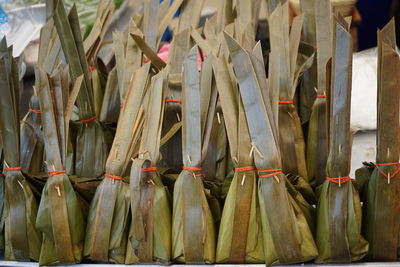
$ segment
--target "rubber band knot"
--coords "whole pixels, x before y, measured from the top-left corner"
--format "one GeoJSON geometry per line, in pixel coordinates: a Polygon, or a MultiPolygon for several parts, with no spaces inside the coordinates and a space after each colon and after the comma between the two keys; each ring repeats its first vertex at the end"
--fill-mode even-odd
{"type": "Polygon", "coordinates": [[[143,168],[142,167],[141,172],[148,172],[157,171],[157,167],[150,167],[148,168],[143,168]]]}
{"type": "Polygon", "coordinates": [[[285,100],[279,100],[279,102],[277,103],[282,104],[294,104],[294,101],[292,100],[283,101],[285,100]]]}
{"type": "Polygon", "coordinates": [[[13,167],[11,168],[6,168],[6,172],[16,171],[20,171],[23,169],[20,167],[13,167]]]}
{"type": "Polygon", "coordinates": [[[378,163],[374,164],[379,172],[386,178],[389,179],[391,179],[397,176],[397,175],[400,171],[400,163],[398,162],[395,162],[391,163],[378,163]],[[386,173],[379,167],[381,166],[397,166],[397,167],[396,171],[391,174],[390,173],[386,173]]]}
{"type": "Polygon", "coordinates": [[[105,174],[105,177],[115,180],[123,180],[123,177],[109,174],[105,174]]]}
{"type": "Polygon", "coordinates": [[[197,174],[195,173],[196,171],[201,172],[202,170],[202,168],[198,167],[192,167],[184,166],[182,169],[186,171],[191,171],[194,178],[201,176],[203,175],[201,174],[197,174]]]}
{"type": "Polygon", "coordinates": [[[96,120],[98,118],[95,116],[93,117],[88,119],[82,120],[81,121],[81,122],[86,124],[92,122],[96,120]]]}
{"type": "Polygon", "coordinates": [[[41,114],[41,111],[40,110],[32,109],[30,107],[29,112],[31,112],[37,114],[41,114]]]}
{"type": "Polygon", "coordinates": [[[267,178],[278,175],[278,174],[282,174],[282,169],[271,169],[269,170],[258,170],[259,176],[259,178],[267,178]],[[266,173],[267,174],[262,174],[262,173],[266,173]],[[260,175],[261,174],[263,175],[260,175]]]}
{"type": "Polygon", "coordinates": [[[340,185],[345,183],[351,180],[352,179],[348,176],[343,176],[345,177],[326,177],[327,181],[328,179],[329,181],[340,185]]]}
{"type": "Polygon", "coordinates": [[[251,166],[247,166],[245,167],[241,167],[233,169],[236,171],[234,172],[242,172],[251,171],[255,170],[255,167],[251,166]]]}
{"type": "Polygon", "coordinates": [[[182,103],[182,100],[176,99],[167,99],[166,98],[165,103],[182,103]]]}
{"type": "Polygon", "coordinates": [[[48,177],[50,177],[60,174],[64,174],[67,172],[64,170],[60,170],[62,171],[48,171],[48,177]]]}

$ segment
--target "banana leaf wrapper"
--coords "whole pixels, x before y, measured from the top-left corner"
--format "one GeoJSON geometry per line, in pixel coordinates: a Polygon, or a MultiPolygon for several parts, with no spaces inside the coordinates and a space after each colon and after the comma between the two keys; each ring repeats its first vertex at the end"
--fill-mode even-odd
{"type": "Polygon", "coordinates": [[[125,263],[126,248],[130,219],[129,213],[130,205],[130,192],[129,185],[124,181],[115,181],[114,184],[112,179],[104,178],[98,187],[90,205],[87,224],[84,251],[84,257],[90,257],[92,261],[99,262],[107,262],[119,264],[125,263]],[[102,216],[102,222],[97,218],[102,216]],[[102,211],[101,215],[98,211],[102,211]],[[112,212],[112,216],[108,215],[112,212]],[[106,215],[109,219],[107,221],[106,215]]]}
{"type": "Polygon", "coordinates": [[[317,210],[317,233],[316,237],[319,250],[319,255],[315,262],[319,263],[346,262],[358,261],[363,258],[368,250],[368,243],[361,235],[361,227],[362,213],[359,195],[349,178],[351,153],[350,116],[351,78],[352,52],[351,37],[348,31],[348,25],[342,17],[337,17],[334,23],[334,45],[332,67],[332,79],[331,83],[329,112],[330,116],[329,139],[329,152],[326,171],[328,179],[322,184],[317,210]]]}
{"type": "Polygon", "coordinates": [[[399,216],[400,212],[399,208],[400,198],[399,194],[400,186],[400,182],[398,173],[400,169],[399,158],[399,147],[400,129],[399,120],[400,92],[398,75],[400,70],[400,62],[396,48],[395,27],[394,19],[392,19],[382,30],[378,32],[378,98],[377,105],[378,111],[377,134],[377,154],[375,167],[370,177],[365,196],[365,202],[363,208],[364,213],[363,232],[370,245],[367,259],[373,261],[396,261],[400,254],[399,234],[400,220],[399,216]]]}
{"type": "MultiPolygon", "coordinates": [[[[309,12],[315,17],[315,29],[316,61],[316,80],[315,89],[309,88],[309,91],[316,91],[314,94],[315,100],[312,106],[308,130],[307,147],[307,167],[310,183],[313,187],[319,186],[324,182],[326,174],[326,164],[328,152],[327,135],[327,106],[326,102],[327,80],[327,73],[331,70],[326,68],[328,61],[332,54],[332,14],[330,1],[325,0],[321,1],[315,1],[313,6],[309,12]]],[[[308,6],[308,1],[302,1],[308,6]]]]}
{"type": "Polygon", "coordinates": [[[313,189],[310,185],[305,179],[300,176],[296,176],[289,174],[290,175],[285,175],[287,176],[287,180],[291,183],[295,190],[300,193],[305,200],[312,205],[312,204],[316,204],[317,200],[313,189]]]}
{"type": "Polygon", "coordinates": [[[67,145],[68,127],[73,105],[82,83],[83,77],[79,77],[75,83],[68,99],[65,91],[65,87],[58,86],[61,71],[55,74],[51,77],[38,67],[36,70],[36,79],[38,79],[38,94],[40,102],[41,118],[46,151],[45,156],[49,173],[49,177],[46,182],[41,198],[36,220],[36,227],[43,233],[43,244],[40,252],[39,265],[46,265],[69,264],[80,262],[82,259],[82,255],[84,236],[84,219],[79,201],[68,177],[65,172],[65,168],[67,145]]]}
{"type": "Polygon", "coordinates": [[[28,261],[33,260],[38,260],[42,241],[40,233],[35,227],[36,215],[38,206],[31,190],[29,184],[21,172],[20,163],[20,136],[19,113],[19,58],[12,58],[12,47],[8,48],[5,37],[0,43],[0,71],[1,75],[0,84],[1,98],[0,119],[2,123],[0,125],[0,131],[4,155],[4,163],[6,167],[5,180],[3,184],[4,188],[4,208],[2,218],[2,222],[4,219],[4,231],[5,241],[4,258],[7,260],[28,261]]]}
{"type": "Polygon", "coordinates": [[[29,173],[35,173],[42,172],[44,169],[43,163],[44,151],[44,147],[43,136],[41,130],[41,123],[40,114],[39,99],[35,94],[31,99],[30,104],[30,109],[24,118],[21,122],[20,130],[21,140],[21,167],[24,172],[29,173]]]}
{"type": "MultiPolygon", "coordinates": [[[[298,113],[302,124],[307,123],[310,119],[311,114],[313,105],[315,100],[316,92],[314,88],[317,88],[317,58],[315,56],[311,66],[308,70],[304,72],[298,91],[299,104],[298,105],[298,113]]],[[[317,22],[316,13],[317,12],[316,7],[318,1],[310,0],[312,1],[305,1],[300,1],[300,6],[302,14],[304,14],[303,33],[303,40],[307,43],[315,47],[317,46],[317,42],[316,25],[317,22]]]]}
{"type": "Polygon", "coordinates": [[[249,155],[251,148],[251,142],[242,105],[237,98],[239,92],[233,76],[233,69],[222,56],[215,60],[214,67],[215,77],[219,92],[221,104],[225,122],[227,134],[230,146],[230,155],[238,161],[233,165],[237,168],[243,167],[245,171],[235,171],[231,172],[224,182],[230,180],[229,184],[224,183],[224,187],[227,192],[223,209],[217,244],[216,259],[218,263],[264,263],[263,237],[262,232],[260,210],[257,199],[257,193],[256,172],[254,166],[253,157],[249,155]],[[245,167],[250,167],[247,171],[245,167]]]}
{"type": "MultiPolygon", "coordinates": [[[[170,47],[168,60],[167,64],[169,69],[168,82],[164,120],[162,132],[162,136],[165,136],[177,123],[181,122],[182,118],[181,94],[182,88],[182,69],[184,57],[189,51],[191,42],[190,41],[190,29],[186,29],[181,32],[179,32],[175,35],[170,47]]],[[[159,167],[164,167],[176,169],[181,169],[183,162],[181,153],[176,153],[176,151],[182,151],[182,132],[180,128],[160,149],[161,155],[161,159],[159,163],[159,167]]]]}
{"type": "Polygon", "coordinates": [[[105,178],[98,187],[90,206],[87,225],[84,252],[84,257],[89,258],[93,261],[98,262],[108,262],[121,264],[125,263],[130,217],[130,189],[128,184],[129,178],[124,179],[126,170],[136,147],[143,124],[142,114],[143,110],[141,106],[145,94],[150,65],[151,64],[147,63],[135,72],[128,90],[125,101],[125,105],[120,116],[115,138],[107,161],[106,174],[105,178]]]}
{"type": "Polygon", "coordinates": [[[127,254],[125,264],[140,263],[153,263],[168,264],[171,256],[171,213],[169,197],[165,188],[157,171],[146,173],[142,172],[141,169],[150,167],[150,162],[138,159],[132,165],[130,186],[132,194],[131,196],[132,220],[130,228],[129,239],[127,250],[127,254]]]}
{"type": "Polygon", "coordinates": [[[165,70],[153,76],[149,91],[149,100],[146,111],[146,121],[144,126],[140,148],[139,157],[133,161],[131,169],[130,183],[131,197],[131,209],[132,219],[128,239],[127,254],[125,264],[140,263],[155,263],[168,264],[171,257],[171,214],[169,196],[156,167],[159,156],[159,150],[164,109],[164,101],[167,82],[167,76],[165,70]]]}
{"type": "Polygon", "coordinates": [[[365,203],[366,199],[367,188],[372,174],[375,168],[375,164],[373,163],[363,162],[363,167],[360,168],[355,171],[355,184],[356,188],[359,193],[361,201],[361,202],[365,203]]]}
{"type": "Polygon", "coordinates": [[[67,14],[62,0],[59,0],[55,10],[54,19],[57,30],[65,57],[69,65],[70,75],[74,82],[80,75],[84,75],[84,79],[77,100],[77,104],[82,125],[78,132],[76,141],[75,162],[75,175],[82,177],[100,177],[104,172],[110,142],[106,130],[97,119],[93,88],[90,78],[88,64],[86,57],[77,12],[75,4],[68,15],[67,14]]]}
{"type": "Polygon", "coordinates": [[[310,49],[304,53],[298,55],[299,46],[300,42],[301,28],[303,24],[304,16],[297,16],[294,20],[289,34],[288,15],[288,3],[277,7],[270,17],[270,28],[271,50],[279,56],[274,60],[279,60],[280,72],[277,77],[270,77],[273,79],[279,79],[279,112],[278,116],[279,128],[279,141],[283,157],[282,156],[283,172],[287,174],[299,175],[309,182],[305,157],[305,143],[300,118],[294,103],[294,97],[300,76],[313,64],[314,58],[314,50],[310,49]]]}
{"type": "Polygon", "coordinates": [[[121,107],[120,97],[118,87],[117,70],[115,67],[108,75],[106,84],[105,89],[99,120],[104,123],[110,125],[114,125],[118,122],[118,118],[120,113],[121,107]]]}
{"type": "Polygon", "coordinates": [[[266,265],[279,264],[285,264],[309,261],[316,257],[318,253],[308,222],[299,205],[286,188],[286,177],[282,172],[277,132],[277,125],[273,118],[272,108],[268,96],[265,103],[259,84],[257,75],[252,67],[251,57],[230,35],[224,34],[226,39],[239,84],[240,93],[246,115],[254,153],[254,159],[258,172],[258,196],[261,214],[265,261],[266,265]],[[270,173],[270,169],[273,175],[262,175],[266,172],[270,173]],[[282,236],[287,236],[283,241],[282,236]]]}
{"type": "Polygon", "coordinates": [[[215,240],[216,233],[214,222],[210,208],[208,204],[202,179],[201,168],[202,159],[206,154],[207,150],[202,150],[203,145],[207,147],[212,124],[213,112],[207,112],[208,116],[202,116],[202,105],[206,105],[215,109],[216,101],[216,92],[214,91],[214,102],[210,102],[210,98],[201,97],[200,88],[200,82],[197,63],[197,46],[194,46],[189,53],[184,61],[183,76],[183,123],[182,134],[183,161],[185,166],[175,182],[174,191],[172,225],[172,258],[174,261],[192,264],[211,263],[215,262],[215,240]]]}

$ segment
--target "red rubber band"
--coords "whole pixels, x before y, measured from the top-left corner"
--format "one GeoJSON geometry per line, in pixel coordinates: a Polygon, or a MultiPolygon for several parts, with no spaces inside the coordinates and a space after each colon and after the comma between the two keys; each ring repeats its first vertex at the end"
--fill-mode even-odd
{"type": "Polygon", "coordinates": [[[378,170],[385,178],[389,179],[389,175],[382,170],[379,166],[398,166],[397,170],[392,174],[390,175],[390,179],[394,178],[399,172],[400,174],[400,163],[396,162],[392,162],[394,163],[376,163],[375,165],[378,170]]]}
{"type": "Polygon", "coordinates": [[[236,171],[234,172],[243,172],[255,170],[255,167],[251,166],[246,166],[248,167],[242,167],[233,169],[236,171]]]}
{"type": "Polygon", "coordinates": [[[2,173],[0,173],[0,177],[4,177],[5,175],[2,173]]]}
{"type": "Polygon", "coordinates": [[[277,103],[282,104],[294,104],[294,101],[290,100],[292,101],[288,100],[290,101],[285,101],[279,100],[279,102],[277,103]]]}
{"type": "Polygon", "coordinates": [[[98,118],[95,116],[93,117],[88,119],[82,120],[80,121],[83,123],[89,123],[96,120],[98,118]]]}
{"type": "Polygon", "coordinates": [[[64,170],[61,171],[48,171],[48,177],[51,177],[59,174],[63,174],[67,172],[64,170]]]}
{"type": "Polygon", "coordinates": [[[88,66],[88,69],[90,72],[96,70],[97,69],[96,66],[88,66]]]}
{"type": "Polygon", "coordinates": [[[317,93],[316,98],[326,98],[326,95],[324,94],[318,94],[317,93]]]}
{"type": "Polygon", "coordinates": [[[141,171],[143,172],[147,172],[156,171],[157,169],[157,167],[151,167],[147,168],[142,168],[141,171]]]}
{"type": "Polygon", "coordinates": [[[166,98],[165,103],[182,103],[182,100],[174,99],[167,99],[166,98]]]}
{"type": "Polygon", "coordinates": [[[21,171],[22,168],[20,167],[15,167],[11,168],[6,168],[6,170],[7,172],[12,171],[21,171]]]}
{"type": "Polygon", "coordinates": [[[41,114],[41,111],[40,110],[32,109],[30,107],[29,112],[31,112],[37,114],[41,114]]]}
{"type": "Polygon", "coordinates": [[[342,177],[333,177],[335,178],[329,177],[327,177],[325,178],[331,182],[338,184],[343,184],[349,181],[350,181],[350,177],[349,176],[346,176],[342,177]]]}
{"type": "Polygon", "coordinates": [[[105,177],[115,180],[123,180],[123,177],[119,176],[117,176],[109,174],[105,174],[105,177]]]}
{"type": "Polygon", "coordinates": [[[124,104],[120,104],[120,107],[121,109],[125,107],[125,105],[124,104]]]}
{"type": "Polygon", "coordinates": [[[274,176],[280,174],[282,174],[282,169],[272,169],[268,170],[258,170],[258,172],[259,174],[262,173],[269,173],[264,175],[259,175],[259,177],[260,178],[266,178],[274,176]]]}

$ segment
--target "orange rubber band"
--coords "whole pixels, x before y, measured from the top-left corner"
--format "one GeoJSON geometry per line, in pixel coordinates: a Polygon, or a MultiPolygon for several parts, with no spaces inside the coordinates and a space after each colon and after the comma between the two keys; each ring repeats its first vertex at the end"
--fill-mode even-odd
{"type": "Polygon", "coordinates": [[[120,104],[120,107],[121,109],[125,107],[125,104],[120,104]]]}
{"type": "Polygon", "coordinates": [[[248,167],[242,167],[233,169],[236,171],[234,172],[243,172],[255,170],[255,167],[251,166],[246,166],[248,167]]]}
{"type": "Polygon", "coordinates": [[[30,107],[29,112],[31,112],[37,114],[41,114],[41,111],[40,110],[32,109],[30,107]]]}
{"type": "Polygon", "coordinates": [[[260,178],[266,178],[274,176],[280,174],[282,174],[282,169],[272,169],[268,170],[258,170],[258,172],[259,174],[262,173],[269,173],[264,175],[259,175],[259,177],[260,178]]]}
{"type": "Polygon", "coordinates": [[[48,177],[50,177],[54,176],[58,174],[63,174],[67,172],[64,170],[60,171],[48,171],[48,177]]]}
{"type": "Polygon", "coordinates": [[[294,101],[290,100],[292,101],[288,100],[290,101],[285,101],[279,100],[279,102],[277,103],[282,104],[294,104],[294,101]]]}
{"type": "Polygon", "coordinates": [[[333,178],[331,177],[327,177],[325,178],[331,182],[338,184],[343,184],[349,181],[350,181],[350,177],[349,176],[346,176],[342,177],[337,177],[333,178]]]}
{"type": "Polygon", "coordinates": [[[166,98],[165,103],[182,103],[182,100],[174,99],[167,99],[166,98]]]}
{"type": "Polygon", "coordinates": [[[117,176],[109,174],[105,174],[105,177],[115,180],[123,180],[123,177],[119,176],[117,176]]]}
{"type": "Polygon", "coordinates": [[[88,66],[88,70],[91,71],[93,71],[97,69],[96,66],[88,66]]]}
{"type": "Polygon", "coordinates": [[[87,124],[85,123],[89,123],[96,120],[98,118],[95,116],[93,117],[88,119],[82,120],[81,121],[81,122],[87,124]]]}
{"type": "Polygon", "coordinates": [[[157,171],[157,167],[150,167],[148,168],[142,168],[141,171],[144,172],[148,172],[157,171]]]}
{"type": "Polygon", "coordinates": [[[6,168],[6,170],[7,172],[12,171],[21,171],[22,168],[20,167],[15,167],[11,168],[6,168]]]}
{"type": "Polygon", "coordinates": [[[394,163],[376,163],[375,165],[378,170],[385,178],[390,179],[394,178],[400,171],[400,163],[396,162],[392,162],[394,163]],[[386,173],[378,166],[398,166],[397,170],[394,173],[389,176],[390,175],[386,173]]]}
{"type": "Polygon", "coordinates": [[[183,169],[184,170],[199,171],[201,171],[203,169],[199,167],[192,167],[184,166],[183,169]]]}
{"type": "Polygon", "coordinates": [[[317,93],[316,98],[326,98],[326,95],[324,94],[318,94],[317,93]]]}

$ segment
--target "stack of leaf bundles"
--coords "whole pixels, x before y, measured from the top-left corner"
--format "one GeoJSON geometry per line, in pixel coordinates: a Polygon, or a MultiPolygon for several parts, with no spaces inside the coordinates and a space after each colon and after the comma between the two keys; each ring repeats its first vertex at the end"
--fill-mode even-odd
{"type": "Polygon", "coordinates": [[[208,94],[204,94],[199,91],[201,87],[198,68],[197,55],[198,46],[194,46],[184,60],[183,75],[183,90],[182,113],[183,117],[182,140],[182,153],[184,165],[183,169],[175,183],[173,205],[172,234],[172,258],[174,261],[187,263],[213,263],[215,260],[215,228],[213,219],[210,208],[207,201],[202,178],[203,178],[201,165],[206,154],[216,105],[217,97],[215,87],[210,87],[215,90],[208,94]],[[207,112],[201,113],[203,104],[208,106],[207,112]]]}
{"type": "Polygon", "coordinates": [[[133,161],[130,177],[131,203],[132,222],[130,228],[125,264],[140,263],[151,263],[155,262],[165,264],[169,263],[171,255],[171,213],[168,196],[156,166],[159,159],[159,152],[162,122],[162,118],[164,113],[164,99],[167,82],[165,69],[152,77],[149,93],[148,104],[145,110],[145,121],[138,158],[133,161]]]}
{"type": "Polygon", "coordinates": [[[263,95],[260,86],[260,79],[266,79],[254,71],[253,63],[256,59],[257,49],[261,50],[259,45],[251,52],[247,52],[229,35],[225,34],[228,47],[239,85],[240,93],[247,119],[247,123],[252,142],[252,150],[256,167],[258,172],[258,196],[261,215],[265,264],[284,264],[304,262],[314,259],[318,253],[309,224],[312,224],[311,207],[303,198],[295,198],[296,193],[291,193],[296,190],[292,188],[282,170],[278,136],[278,129],[275,119],[278,115],[273,113],[268,95],[263,95]]]}
{"type": "Polygon", "coordinates": [[[303,15],[295,17],[289,35],[289,14],[288,3],[285,4],[279,4],[269,18],[269,23],[271,50],[278,59],[279,63],[276,67],[280,70],[277,74],[279,78],[278,84],[280,89],[279,94],[279,135],[280,145],[283,157],[282,156],[283,172],[286,174],[292,174],[308,181],[307,169],[305,159],[305,144],[300,120],[294,102],[294,98],[299,78],[304,71],[312,65],[314,54],[307,55],[303,54],[298,54],[301,32],[303,21],[303,15]]]}
{"type": "Polygon", "coordinates": [[[334,18],[333,39],[333,52],[331,76],[331,84],[328,92],[328,110],[330,123],[328,133],[329,150],[326,171],[326,180],[322,185],[317,210],[317,232],[316,239],[319,250],[319,255],[315,261],[321,263],[358,261],[365,256],[368,250],[368,244],[361,235],[361,206],[359,196],[349,177],[350,168],[351,152],[350,120],[352,63],[352,40],[349,31],[349,23],[341,16],[334,18]]]}
{"type": "Polygon", "coordinates": [[[375,167],[370,175],[369,180],[365,194],[363,226],[363,233],[370,244],[370,248],[367,256],[368,260],[377,261],[397,261],[399,253],[399,232],[400,222],[399,218],[400,212],[400,183],[399,176],[400,166],[399,162],[400,134],[399,116],[400,94],[400,82],[399,78],[400,68],[400,61],[396,46],[395,23],[393,19],[383,29],[378,32],[378,96],[377,107],[378,111],[377,130],[377,137],[376,141],[377,151],[375,167]]]}
{"type": "Polygon", "coordinates": [[[62,76],[66,73],[63,69],[59,69],[50,75],[38,66],[35,71],[36,71],[38,82],[38,92],[40,103],[41,117],[43,133],[45,144],[45,161],[49,177],[43,190],[36,223],[37,228],[43,233],[43,243],[39,261],[40,265],[67,264],[80,262],[82,258],[82,254],[84,234],[84,222],[81,208],[70,181],[66,173],[67,149],[69,130],[69,123],[72,112],[73,106],[82,83],[84,77],[78,77],[70,92],[68,84],[61,83],[62,76]]]}
{"type": "Polygon", "coordinates": [[[85,241],[84,256],[98,262],[107,262],[123,264],[125,260],[130,218],[129,214],[130,206],[130,189],[128,184],[129,178],[125,179],[128,167],[132,157],[136,154],[138,149],[137,145],[140,139],[141,130],[143,125],[143,108],[142,104],[148,88],[148,83],[150,68],[150,63],[146,63],[134,73],[126,95],[124,107],[121,112],[113,144],[107,160],[106,171],[104,178],[98,187],[90,206],[85,241]]]}
{"type": "MultiPolygon", "coordinates": [[[[73,82],[80,76],[84,74],[84,79],[77,100],[77,104],[80,120],[75,142],[74,173],[79,177],[98,177],[104,174],[106,158],[108,154],[108,146],[107,129],[97,120],[93,88],[89,73],[88,65],[82,38],[76,7],[75,4],[67,15],[64,5],[63,0],[58,0],[54,13],[54,20],[61,43],[63,52],[69,66],[70,76],[73,82]]],[[[92,51],[87,48],[88,53],[92,51]]],[[[93,28],[94,32],[98,28],[93,28]]]]}
{"type": "Polygon", "coordinates": [[[35,228],[36,217],[38,206],[31,189],[20,166],[20,132],[19,109],[19,97],[20,89],[19,70],[20,58],[12,58],[12,47],[8,48],[5,37],[0,43],[0,122],[0,133],[3,144],[5,174],[4,191],[4,208],[1,221],[4,225],[5,237],[5,251],[4,256],[6,260],[14,260],[23,261],[38,260],[42,243],[41,233],[35,228]]]}

